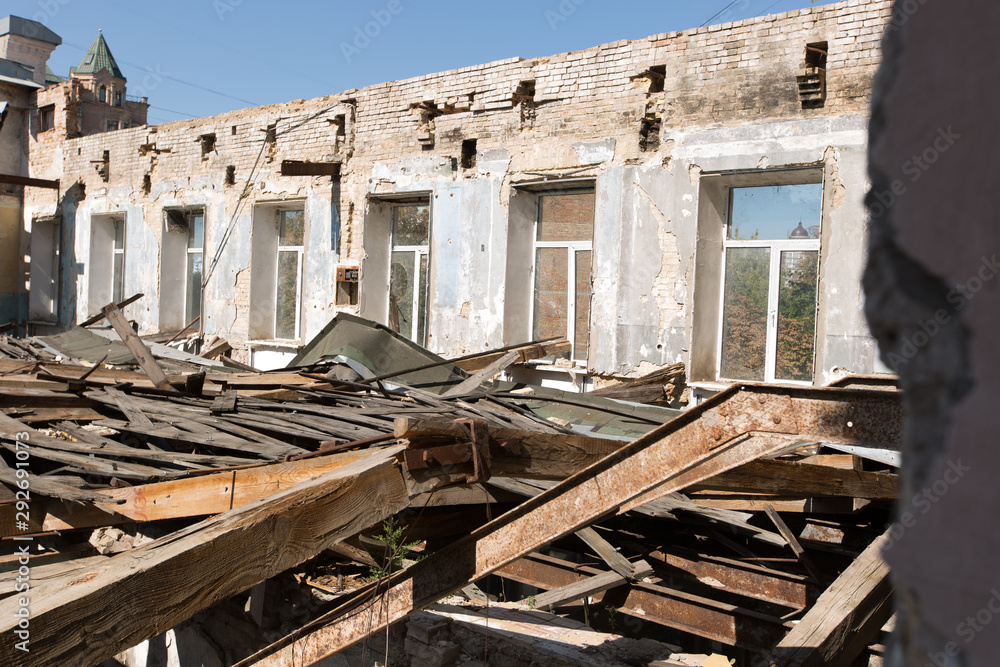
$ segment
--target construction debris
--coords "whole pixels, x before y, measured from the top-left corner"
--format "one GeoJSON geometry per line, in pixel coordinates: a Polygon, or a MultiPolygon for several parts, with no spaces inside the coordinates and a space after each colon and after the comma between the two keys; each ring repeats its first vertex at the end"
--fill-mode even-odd
{"type": "MultiPolygon", "coordinates": [[[[740,665],[846,664],[882,656],[881,632],[891,616],[891,589],[880,554],[898,484],[890,456],[898,451],[902,421],[899,394],[890,389],[735,386],[686,411],[517,385],[494,378],[506,365],[564,350],[565,341],[547,341],[497,350],[453,363],[359,317],[339,316],[285,369],[267,372],[240,371],[204,357],[224,355],[225,341],[215,340],[201,357],[137,338],[113,305],[104,312],[115,331],[78,329],[47,339],[0,339],[0,540],[23,550],[0,558],[0,654],[7,665],[94,665],[118,655],[119,664],[142,664],[128,648],[170,634],[171,641],[219,647],[218,664],[260,665],[313,664],[340,651],[386,650],[395,664],[511,664],[517,654],[548,664],[706,665],[719,663],[719,650],[740,665]],[[19,611],[30,598],[30,632],[21,634],[19,611]],[[249,622],[261,632],[228,632],[249,622]],[[463,592],[475,601],[463,604],[448,596],[463,592]],[[29,587],[15,595],[27,567],[29,587]]],[[[671,368],[624,389],[680,383],[684,368],[671,368]]]]}

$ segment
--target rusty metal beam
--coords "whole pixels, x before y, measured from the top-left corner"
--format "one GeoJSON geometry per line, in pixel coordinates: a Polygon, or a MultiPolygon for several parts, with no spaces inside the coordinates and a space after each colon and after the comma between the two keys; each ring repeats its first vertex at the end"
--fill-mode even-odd
{"type": "MultiPolygon", "coordinates": [[[[592,604],[602,606],[609,605],[644,622],[651,622],[729,645],[759,651],[771,649],[784,635],[788,628],[781,620],[741,607],[723,603],[663,586],[662,581],[621,586],[594,597],[592,604]]],[[[596,575],[601,570],[533,553],[500,569],[495,574],[523,583],[545,589],[554,587],[561,588],[596,575]]]]}
{"type": "Polygon", "coordinates": [[[59,190],[59,180],[53,180],[39,179],[13,175],[0,174],[0,183],[7,184],[59,190]]]}
{"type": "Polygon", "coordinates": [[[823,388],[806,388],[759,385],[735,385],[576,474],[419,563],[390,577],[385,592],[356,604],[349,615],[327,617],[313,626],[328,623],[309,632],[295,634],[295,641],[277,643],[246,659],[241,665],[312,664],[508,564],[519,557],[599,519],[650,490],[666,493],[683,488],[784,447],[787,441],[769,435],[800,435],[804,439],[862,445],[899,446],[902,429],[902,407],[899,393],[823,388]]]}

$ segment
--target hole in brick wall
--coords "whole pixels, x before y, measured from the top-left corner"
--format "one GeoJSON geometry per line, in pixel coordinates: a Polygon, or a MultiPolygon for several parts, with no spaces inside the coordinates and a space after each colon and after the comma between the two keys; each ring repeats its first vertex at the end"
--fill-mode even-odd
{"type": "Polygon", "coordinates": [[[463,169],[472,169],[476,167],[477,151],[477,139],[467,139],[462,141],[461,156],[461,165],[463,169]]]}
{"type": "Polygon", "coordinates": [[[533,102],[536,90],[536,84],[535,80],[526,80],[520,82],[515,91],[514,96],[514,103],[519,104],[523,102],[533,102]]]}
{"type": "Polygon", "coordinates": [[[238,126],[234,125],[232,126],[231,127],[231,135],[234,136],[237,134],[237,127],[238,126]]]}
{"type": "Polygon", "coordinates": [[[267,125],[265,137],[265,142],[272,144],[276,143],[276,138],[277,122],[267,125]]]}
{"type": "Polygon", "coordinates": [[[208,134],[199,135],[199,139],[201,146],[201,156],[206,159],[211,152],[215,151],[216,141],[216,136],[213,132],[208,134]]]}
{"type": "Polygon", "coordinates": [[[807,68],[813,67],[825,69],[827,65],[828,47],[828,42],[819,42],[807,44],[806,48],[805,63],[807,68]]]}
{"type": "Polygon", "coordinates": [[[805,68],[796,76],[799,98],[802,108],[807,109],[821,108],[825,105],[826,93],[826,69],[829,43],[825,42],[807,43],[805,55],[805,68]]]}
{"type": "Polygon", "coordinates": [[[650,66],[649,73],[650,83],[648,93],[659,93],[664,91],[665,69],[665,65],[650,66]]]}
{"type": "Polygon", "coordinates": [[[660,118],[646,118],[641,121],[639,144],[640,151],[646,152],[659,150],[660,142],[660,134],[662,122],[660,118]]]}
{"type": "Polygon", "coordinates": [[[151,177],[149,173],[144,174],[142,182],[141,190],[144,195],[149,195],[151,191],[151,177]]]}
{"type": "Polygon", "coordinates": [[[225,178],[224,185],[229,186],[235,185],[235,165],[228,165],[226,168],[225,178]]]}
{"type": "Polygon", "coordinates": [[[336,127],[336,136],[341,137],[346,137],[346,114],[339,114],[334,117],[333,123],[336,127]]]}

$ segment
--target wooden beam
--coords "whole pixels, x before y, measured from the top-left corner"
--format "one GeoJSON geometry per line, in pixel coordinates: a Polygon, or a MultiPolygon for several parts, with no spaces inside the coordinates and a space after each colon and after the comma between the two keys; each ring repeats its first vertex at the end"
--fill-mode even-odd
{"type": "Polygon", "coordinates": [[[16,651],[19,603],[16,596],[0,601],[0,654],[11,667],[100,663],[124,649],[177,625],[194,614],[301,563],[334,544],[406,508],[406,492],[394,458],[399,448],[387,448],[332,472],[173,533],[151,543],[116,556],[88,572],[43,584],[30,590],[30,652],[16,651]]]}
{"type": "Polygon", "coordinates": [[[454,396],[460,396],[474,391],[479,388],[482,383],[491,379],[516,361],[519,356],[517,351],[510,351],[505,354],[495,361],[477,372],[457,385],[449,389],[441,395],[441,398],[446,398],[454,396]]]}
{"type": "MultiPolygon", "coordinates": [[[[534,608],[544,611],[550,610],[563,604],[595,595],[628,583],[626,578],[614,571],[610,571],[584,578],[576,582],[536,595],[534,608]]],[[[644,577],[652,574],[652,568],[644,561],[637,561],[634,572],[637,577],[644,577]]]]}
{"type": "Polygon", "coordinates": [[[880,554],[888,539],[888,532],[875,540],[828,588],[809,611],[776,647],[774,664],[783,667],[811,667],[815,666],[846,667],[871,643],[875,641],[880,630],[893,613],[892,590],[888,566],[880,554]]]}
{"type": "Polygon", "coordinates": [[[841,497],[887,500],[895,500],[898,495],[898,477],[891,473],[878,473],[813,464],[764,459],[755,461],[707,480],[693,487],[692,490],[715,490],[744,491],[788,496],[841,497]]]}
{"type": "MultiPolygon", "coordinates": [[[[35,499],[31,509],[31,532],[90,528],[128,523],[206,516],[222,513],[338,469],[371,455],[370,450],[330,455],[298,461],[265,465],[179,479],[93,492],[107,498],[107,503],[73,503],[47,499],[35,499]]],[[[0,506],[0,538],[18,534],[14,529],[14,506],[0,506]]]]}
{"type": "Polygon", "coordinates": [[[575,535],[594,550],[601,559],[615,572],[625,579],[631,581],[640,576],[636,569],[638,564],[634,564],[623,556],[592,527],[587,527],[577,531],[575,535]]]}
{"type": "Polygon", "coordinates": [[[516,364],[548,356],[565,354],[571,351],[572,346],[569,341],[563,339],[547,342],[532,343],[493,350],[479,354],[467,356],[451,360],[454,365],[467,372],[474,373],[486,367],[502,357],[507,350],[513,350],[519,355],[516,364]]]}
{"type": "MultiPolygon", "coordinates": [[[[77,326],[84,327],[89,327],[105,319],[105,315],[102,313],[95,315],[81,323],[77,326]]],[[[138,293],[116,304],[118,309],[122,309],[127,306],[143,297],[144,293],[138,293]]]]}
{"type": "Polygon", "coordinates": [[[121,312],[115,304],[110,304],[102,309],[103,313],[143,370],[158,389],[171,391],[173,390],[165,374],[141,339],[134,332],[121,312]]]}
{"type": "Polygon", "coordinates": [[[823,581],[803,548],[794,534],[771,504],[765,507],[765,512],[777,528],[799,560],[809,573],[813,580],[820,584],[823,581]]]}

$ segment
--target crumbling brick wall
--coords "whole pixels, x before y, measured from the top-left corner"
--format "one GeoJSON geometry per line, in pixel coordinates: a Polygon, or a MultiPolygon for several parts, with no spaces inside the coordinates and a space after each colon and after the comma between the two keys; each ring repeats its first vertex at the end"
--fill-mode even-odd
{"type": "MultiPolygon", "coordinates": [[[[888,14],[888,0],[855,0],[731,23],[610,43],[585,50],[529,60],[516,58],[365,87],[330,96],[236,111],[212,117],[123,130],[60,142],[58,147],[35,142],[31,154],[33,174],[83,184],[89,206],[140,209],[152,243],[160,243],[162,207],[186,202],[211,203],[220,214],[213,220],[208,242],[219,241],[235,212],[248,216],[255,203],[292,198],[329,202],[340,240],[322,237],[330,247],[329,263],[359,264],[364,260],[363,231],[368,193],[403,190],[412,179],[458,187],[445,197],[460,194],[471,181],[498,178],[500,207],[506,209],[512,181],[524,174],[584,169],[583,176],[596,177],[610,168],[670,169],[675,131],[795,120],[810,121],[865,115],[869,101],[869,85],[878,61],[878,37],[888,14]],[[799,102],[796,78],[805,65],[806,44],[827,42],[825,103],[807,108],[799,102]],[[327,177],[280,175],[284,160],[341,164],[338,188],[327,177]],[[478,154],[495,160],[472,170],[459,168],[463,142],[475,138],[478,154]],[[206,153],[201,137],[214,133],[214,148],[206,153]],[[605,141],[610,149],[596,158],[593,146],[605,141]],[[504,173],[492,172],[505,160],[504,173]],[[107,151],[106,174],[100,168],[107,151]]],[[[683,329],[690,312],[683,307],[690,294],[693,245],[677,246],[677,218],[687,204],[674,201],[676,215],[665,209],[659,237],[663,259],[656,282],[628,298],[650,300],[664,311],[659,331],[683,329]]],[[[239,258],[218,290],[222,311],[212,326],[240,348],[245,346],[246,290],[238,287],[237,274],[248,267],[239,258]]],[[[474,325],[436,343],[440,350],[455,354],[502,342],[489,332],[485,340],[473,340],[474,325]]],[[[317,298],[309,307],[307,332],[315,333],[334,309],[317,298]]],[[[59,203],[52,194],[34,190],[26,216],[54,210],[59,203]]],[[[147,331],[158,328],[155,307],[130,312],[147,331]]],[[[472,306],[499,328],[496,300],[472,306]]],[[[642,359],[664,363],[677,359],[682,349],[667,349],[642,359]]]]}

